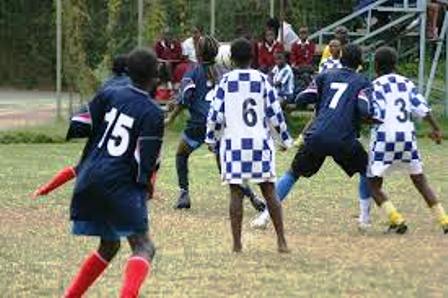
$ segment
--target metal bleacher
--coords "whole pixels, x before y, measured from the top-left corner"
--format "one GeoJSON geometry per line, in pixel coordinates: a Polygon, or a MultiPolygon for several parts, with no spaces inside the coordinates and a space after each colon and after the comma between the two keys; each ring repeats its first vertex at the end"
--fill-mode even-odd
{"type": "MultiPolygon", "coordinates": [[[[346,26],[349,30],[349,36],[352,42],[359,44],[364,48],[366,54],[372,56],[376,48],[382,45],[392,45],[397,47],[400,57],[405,57],[411,54],[418,55],[419,66],[418,69],[418,87],[420,92],[425,94],[425,98],[430,98],[443,48],[445,47],[445,67],[444,98],[445,116],[448,116],[448,12],[445,12],[444,21],[439,33],[439,38],[435,41],[436,45],[434,55],[431,60],[431,69],[428,77],[425,76],[427,43],[426,36],[427,10],[428,0],[376,0],[354,12],[310,35],[310,39],[315,40],[321,49],[323,45],[334,34],[334,30],[339,26],[346,26]],[[378,16],[383,16],[387,13],[388,21],[380,26],[373,26],[372,21],[378,16]],[[363,30],[353,30],[353,24],[364,19],[365,25],[363,30]]],[[[448,0],[435,0],[440,4],[448,5],[448,0]]]]}
{"type": "Polygon", "coordinates": [[[400,47],[404,39],[413,39],[410,48],[403,48],[399,49],[400,54],[405,54],[409,52],[418,52],[419,60],[419,67],[418,84],[420,92],[424,90],[425,68],[426,38],[426,12],[427,0],[377,0],[333,23],[312,34],[309,38],[315,40],[321,47],[334,33],[334,29],[340,26],[346,26],[349,30],[349,36],[352,42],[362,45],[367,54],[372,53],[378,46],[395,42],[400,47]],[[373,26],[373,20],[379,15],[387,15],[388,17],[388,22],[377,26],[373,26]],[[361,20],[365,22],[365,28],[361,30],[353,30],[354,23],[361,20]],[[414,42],[417,38],[418,42],[414,42]]]}

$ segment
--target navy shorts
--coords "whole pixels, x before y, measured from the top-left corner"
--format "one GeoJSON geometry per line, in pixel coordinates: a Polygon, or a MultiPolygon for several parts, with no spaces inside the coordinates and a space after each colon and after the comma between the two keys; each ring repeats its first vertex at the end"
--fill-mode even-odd
{"type": "Polygon", "coordinates": [[[194,150],[198,148],[204,143],[206,135],[206,126],[204,125],[202,126],[188,126],[184,131],[182,135],[182,139],[190,146],[190,148],[194,150]]]}
{"type": "Polygon", "coordinates": [[[148,210],[147,203],[147,192],[145,188],[135,184],[127,183],[107,181],[89,182],[81,183],[77,181],[74,192],[71,205],[71,219],[73,222],[72,233],[76,235],[97,236],[107,240],[118,240],[122,237],[126,237],[147,232],[149,228],[148,210]]]}
{"type": "Polygon", "coordinates": [[[365,174],[366,172],[368,161],[368,155],[360,142],[356,141],[354,144],[346,148],[338,148],[341,150],[334,150],[334,152],[321,152],[321,148],[313,146],[306,142],[298,150],[291,165],[291,170],[296,177],[310,177],[316,174],[320,169],[327,157],[332,157],[335,162],[342,168],[347,175],[351,177],[356,173],[365,174]]]}

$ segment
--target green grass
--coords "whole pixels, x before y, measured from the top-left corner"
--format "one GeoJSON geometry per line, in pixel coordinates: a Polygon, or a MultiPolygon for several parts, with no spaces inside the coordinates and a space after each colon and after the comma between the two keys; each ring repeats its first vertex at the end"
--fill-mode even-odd
{"type": "MultiPolygon", "coordinates": [[[[243,232],[244,252],[240,255],[231,254],[231,241],[228,214],[228,190],[220,184],[213,156],[203,148],[192,155],[191,162],[191,192],[193,203],[191,211],[181,212],[171,209],[177,195],[174,154],[178,136],[172,133],[167,136],[164,152],[164,160],[157,186],[158,199],[153,201],[151,211],[151,233],[158,248],[151,277],[145,284],[141,297],[408,297],[440,297],[448,295],[446,280],[448,273],[448,240],[432,222],[427,209],[407,178],[398,174],[387,180],[386,187],[397,206],[405,213],[410,226],[410,233],[404,236],[383,235],[384,222],[378,208],[373,211],[374,229],[366,235],[360,235],[357,231],[354,217],[357,212],[356,179],[348,180],[332,161],[327,161],[320,173],[313,178],[300,180],[284,206],[285,221],[287,236],[292,253],[288,255],[279,255],[276,251],[274,232],[271,225],[267,231],[251,231],[248,225],[255,213],[246,202],[243,232]]],[[[60,297],[84,257],[98,245],[96,239],[71,236],[68,215],[72,184],[41,200],[34,201],[29,198],[35,187],[49,178],[61,167],[76,163],[82,147],[80,143],[70,144],[0,145],[0,175],[2,183],[0,189],[0,288],[3,297],[60,297]]],[[[447,207],[448,145],[436,146],[423,139],[420,144],[431,183],[447,207]]],[[[126,244],[102,278],[90,290],[89,297],[116,297],[120,287],[123,265],[130,251],[126,244]]],[[[278,173],[286,169],[294,154],[293,150],[287,153],[278,153],[278,173]]]]}

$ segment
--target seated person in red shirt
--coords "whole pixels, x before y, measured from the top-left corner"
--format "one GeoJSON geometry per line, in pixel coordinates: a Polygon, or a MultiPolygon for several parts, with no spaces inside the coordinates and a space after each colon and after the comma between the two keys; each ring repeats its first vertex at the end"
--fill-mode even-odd
{"type": "Polygon", "coordinates": [[[281,52],[285,50],[282,44],[276,41],[275,32],[271,29],[265,29],[264,40],[258,43],[258,64],[259,70],[265,73],[269,73],[275,65],[274,52],[281,52]]]}
{"type": "Polygon", "coordinates": [[[169,27],[166,27],[163,31],[161,39],[156,42],[155,47],[155,51],[158,59],[161,63],[165,64],[169,73],[171,78],[177,64],[181,62],[182,58],[182,48],[180,42],[174,39],[171,31],[169,27]]]}
{"type": "Polygon", "coordinates": [[[309,32],[307,27],[301,27],[299,30],[299,40],[292,45],[291,52],[291,66],[298,68],[305,67],[309,67],[313,65],[313,60],[316,49],[316,47],[314,43],[308,39],[309,32]]]}

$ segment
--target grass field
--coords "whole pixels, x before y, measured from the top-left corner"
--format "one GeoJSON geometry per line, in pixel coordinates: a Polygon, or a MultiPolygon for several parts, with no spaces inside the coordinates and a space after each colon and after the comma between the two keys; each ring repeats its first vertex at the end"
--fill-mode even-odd
{"type": "MultiPolygon", "coordinates": [[[[243,236],[244,240],[244,252],[240,256],[231,253],[227,189],[220,185],[213,157],[204,148],[196,152],[191,158],[191,188],[193,207],[190,211],[180,212],[172,209],[177,193],[173,154],[177,141],[177,135],[169,134],[165,145],[164,160],[157,187],[159,198],[152,203],[151,215],[152,219],[151,231],[158,249],[151,278],[145,284],[142,297],[354,297],[437,297],[448,296],[446,280],[448,273],[448,240],[434,224],[427,208],[404,176],[394,176],[385,184],[394,200],[407,217],[411,232],[404,236],[381,234],[384,227],[378,208],[374,210],[374,229],[366,235],[358,234],[354,217],[357,213],[356,180],[348,180],[332,162],[328,161],[317,176],[309,180],[300,180],[284,206],[286,231],[292,253],[284,256],[277,253],[272,225],[265,231],[251,231],[248,220],[256,214],[246,202],[243,236]]],[[[67,187],[40,201],[31,201],[30,194],[34,188],[62,167],[76,162],[82,147],[82,143],[48,145],[0,145],[0,178],[0,297],[60,297],[84,256],[97,246],[96,239],[73,237],[69,232],[68,210],[71,188],[67,187]]],[[[448,207],[448,144],[436,146],[423,139],[420,144],[432,184],[448,207]]],[[[90,290],[88,297],[116,297],[121,284],[122,269],[130,248],[125,246],[101,280],[90,290]]],[[[278,172],[282,173],[288,165],[294,151],[278,155],[278,172]]]]}

